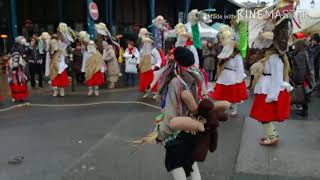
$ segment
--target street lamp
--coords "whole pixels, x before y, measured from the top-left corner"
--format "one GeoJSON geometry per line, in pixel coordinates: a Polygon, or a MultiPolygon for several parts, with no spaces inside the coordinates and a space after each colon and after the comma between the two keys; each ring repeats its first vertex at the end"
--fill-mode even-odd
{"type": "Polygon", "coordinates": [[[311,4],[311,8],[314,8],[315,6],[315,1],[313,0],[309,3],[311,4]]]}

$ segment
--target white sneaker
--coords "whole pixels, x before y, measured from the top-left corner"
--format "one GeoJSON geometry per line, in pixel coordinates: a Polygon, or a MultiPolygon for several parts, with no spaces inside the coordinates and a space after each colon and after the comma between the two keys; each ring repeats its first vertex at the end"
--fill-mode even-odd
{"type": "Polygon", "coordinates": [[[114,89],[115,88],[115,84],[114,83],[110,83],[109,87],[110,89],[114,89]]]}
{"type": "Polygon", "coordinates": [[[93,94],[93,89],[89,89],[88,96],[92,96],[93,94]]]}
{"type": "Polygon", "coordinates": [[[53,97],[57,97],[58,95],[58,89],[57,88],[53,88],[53,97]]]}
{"type": "Polygon", "coordinates": [[[60,88],[60,96],[63,97],[65,96],[65,93],[64,88],[60,88]]]}
{"type": "Polygon", "coordinates": [[[155,93],[152,98],[154,100],[156,100],[158,97],[157,93],[156,95],[155,93]]]}
{"type": "Polygon", "coordinates": [[[95,96],[99,96],[99,90],[95,90],[94,92],[95,96]]]}

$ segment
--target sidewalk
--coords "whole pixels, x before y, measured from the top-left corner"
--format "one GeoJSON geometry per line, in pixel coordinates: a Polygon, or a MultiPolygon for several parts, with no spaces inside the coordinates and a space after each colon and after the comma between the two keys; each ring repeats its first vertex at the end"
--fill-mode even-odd
{"type": "Polygon", "coordinates": [[[280,135],[280,143],[275,147],[263,147],[258,144],[259,139],[263,134],[262,129],[260,124],[254,120],[247,118],[244,125],[240,150],[237,162],[235,176],[234,180],[245,180],[249,178],[255,178],[261,180],[313,180],[320,179],[320,154],[319,156],[320,148],[320,121],[299,121],[290,120],[280,124],[276,124],[276,127],[280,135]]]}

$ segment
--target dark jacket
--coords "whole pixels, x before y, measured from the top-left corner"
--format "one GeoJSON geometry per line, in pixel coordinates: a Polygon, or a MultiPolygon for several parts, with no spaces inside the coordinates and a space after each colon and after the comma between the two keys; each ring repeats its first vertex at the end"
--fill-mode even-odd
{"type": "Polygon", "coordinates": [[[307,55],[305,51],[298,51],[293,57],[293,63],[292,61],[293,67],[293,71],[291,75],[291,78],[295,85],[303,84],[303,80],[304,81],[308,71],[308,66],[307,55]]]}
{"type": "Polygon", "coordinates": [[[213,108],[213,103],[209,100],[206,99],[202,100],[198,107],[198,115],[206,119],[205,130],[204,132],[197,133],[195,139],[195,144],[192,155],[192,160],[200,162],[205,161],[206,157],[207,157],[208,151],[213,152],[216,150],[218,142],[218,133],[217,129],[219,125],[219,121],[225,121],[228,119],[227,115],[223,109],[212,110],[213,108]]]}
{"type": "Polygon", "coordinates": [[[43,64],[43,57],[40,53],[39,48],[35,47],[30,47],[32,48],[29,48],[27,55],[28,53],[28,62],[32,64],[43,64]]]}
{"type": "Polygon", "coordinates": [[[217,59],[217,53],[215,48],[214,47],[210,48],[206,47],[203,49],[202,56],[203,54],[204,64],[204,69],[207,70],[212,70],[216,69],[217,59]]]}

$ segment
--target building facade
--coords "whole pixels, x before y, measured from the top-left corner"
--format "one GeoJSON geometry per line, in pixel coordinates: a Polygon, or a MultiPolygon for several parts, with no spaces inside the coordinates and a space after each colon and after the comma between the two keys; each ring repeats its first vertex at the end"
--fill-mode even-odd
{"type": "MultiPolygon", "coordinates": [[[[176,24],[181,18],[181,14],[185,14],[192,9],[199,9],[215,8],[217,12],[221,14],[234,12],[240,5],[231,0],[145,0],[45,0],[0,0],[0,34],[8,34],[10,40],[13,40],[16,36],[21,34],[25,36],[29,37],[34,33],[39,34],[44,31],[53,33],[59,22],[65,22],[70,26],[76,30],[88,29],[94,22],[88,22],[90,19],[88,11],[88,4],[93,1],[98,5],[99,11],[99,18],[97,22],[101,21],[106,23],[114,34],[129,31],[135,26],[141,27],[150,25],[153,18],[160,14],[164,16],[171,25],[176,24]]],[[[184,20],[187,17],[183,16],[184,20]]]]}

